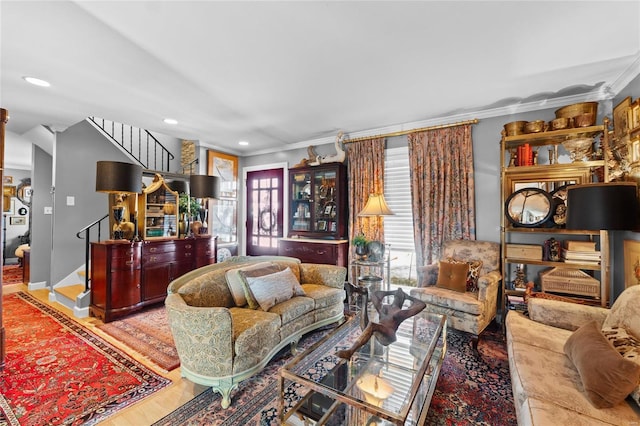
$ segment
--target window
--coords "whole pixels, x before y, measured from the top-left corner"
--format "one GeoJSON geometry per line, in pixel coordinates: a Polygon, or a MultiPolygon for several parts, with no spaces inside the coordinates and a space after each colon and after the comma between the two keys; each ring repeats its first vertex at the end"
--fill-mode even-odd
{"type": "Polygon", "coordinates": [[[385,149],[385,180],[384,195],[388,205],[395,215],[384,217],[385,237],[385,244],[387,244],[391,255],[391,285],[412,286],[416,287],[415,252],[413,230],[413,218],[411,204],[411,193],[409,169],[408,146],[385,149]]]}

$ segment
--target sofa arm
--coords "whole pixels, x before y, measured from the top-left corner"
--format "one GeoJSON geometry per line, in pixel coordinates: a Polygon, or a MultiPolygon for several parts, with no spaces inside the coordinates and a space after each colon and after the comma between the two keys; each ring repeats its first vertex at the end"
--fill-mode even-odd
{"type": "Polygon", "coordinates": [[[170,327],[181,364],[191,372],[205,376],[216,377],[223,377],[233,373],[233,347],[232,322],[229,309],[220,307],[195,307],[187,305],[179,294],[169,294],[165,301],[170,327]]]}
{"type": "Polygon", "coordinates": [[[609,313],[608,309],[600,307],[560,301],[540,298],[528,298],[528,310],[530,319],[541,323],[555,327],[573,331],[589,321],[596,320],[600,327],[609,313]]]}
{"type": "Polygon", "coordinates": [[[301,284],[322,284],[333,288],[344,289],[344,284],[346,280],[347,272],[347,268],[341,266],[322,264],[302,263],[300,266],[300,280],[301,284]]]}

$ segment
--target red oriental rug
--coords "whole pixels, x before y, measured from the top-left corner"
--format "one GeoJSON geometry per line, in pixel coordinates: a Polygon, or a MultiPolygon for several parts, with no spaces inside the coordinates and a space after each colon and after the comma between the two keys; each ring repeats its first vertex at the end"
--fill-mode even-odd
{"type": "Polygon", "coordinates": [[[3,297],[4,322],[6,333],[6,367],[0,374],[0,424],[17,425],[93,425],[122,409],[146,397],[171,383],[168,379],[158,375],[65,315],[25,293],[20,292],[3,297]]]}
{"type": "Polygon", "coordinates": [[[122,319],[110,322],[97,327],[140,353],[161,367],[167,370],[173,370],[179,366],[180,362],[168,322],[168,317],[164,305],[130,315],[122,319]]]}
{"type": "Polygon", "coordinates": [[[23,269],[18,265],[4,265],[2,271],[2,281],[3,285],[7,285],[21,283],[23,282],[23,269]]]}

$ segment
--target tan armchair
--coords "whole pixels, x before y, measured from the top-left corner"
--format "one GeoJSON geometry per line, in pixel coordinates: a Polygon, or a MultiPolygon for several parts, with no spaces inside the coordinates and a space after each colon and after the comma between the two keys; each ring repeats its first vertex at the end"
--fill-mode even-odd
{"type": "Polygon", "coordinates": [[[478,337],[496,316],[499,287],[502,277],[500,271],[500,243],[466,240],[453,240],[444,242],[442,249],[441,259],[453,258],[459,261],[482,261],[478,282],[478,291],[472,291],[460,292],[436,286],[439,267],[438,263],[418,268],[419,287],[411,290],[411,295],[423,301],[427,304],[425,311],[446,314],[449,327],[473,334],[472,345],[477,350],[478,337]]]}

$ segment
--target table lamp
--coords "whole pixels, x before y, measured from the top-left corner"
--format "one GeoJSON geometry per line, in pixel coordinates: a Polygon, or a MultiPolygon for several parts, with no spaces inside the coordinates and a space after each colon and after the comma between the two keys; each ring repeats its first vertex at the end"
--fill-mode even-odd
{"type": "MultiPolygon", "coordinates": [[[[219,184],[219,178],[215,176],[203,175],[190,175],[190,196],[203,199],[217,199],[220,197],[219,184]]],[[[207,214],[208,210],[204,205],[200,210],[199,214],[202,225],[199,232],[202,234],[207,234],[207,214]]]]}
{"type": "MultiPolygon", "coordinates": [[[[394,215],[393,211],[388,206],[383,194],[370,194],[369,198],[365,206],[358,215],[360,217],[377,217],[394,215]]],[[[367,245],[375,247],[372,253],[371,247],[368,248],[367,259],[374,262],[382,260],[384,253],[384,245],[377,241],[372,241],[367,245]]],[[[379,224],[376,221],[376,226],[379,224]]]]}
{"type": "Polygon", "coordinates": [[[356,381],[357,386],[363,393],[367,402],[378,407],[382,406],[383,402],[393,394],[394,390],[393,386],[389,382],[378,375],[367,373],[356,381]]]}
{"type": "MultiPolygon", "coordinates": [[[[138,193],[142,191],[142,167],[134,164],[114,161],[98,161],[96,169],[96,192],[102,192],[116,194],[116,203],[112,208],[112,213],[115,223],[110,237],[115,240],[123,238],[124,234],[121,225],[124,219],[125,208],[123,201],[129,193],[138,193]]],[[[137,235],[137,229],[134,229],[134,236],[137,235]]]]}
{"type": "Polygon", "coordinates": [[[567,210],[566,229],[571,230],[599,230],[602,261],[602,282],[606,284],[601,290],[603,299],[607,299],[610,287],[610,269],[609,252],[601,248],[609,246],[607,231],[626,230],[636,230],[638,224],[639,206],[636,182],[613,182],[611,183],[599,183],[572,185],[567,187],[567,210]]]}

